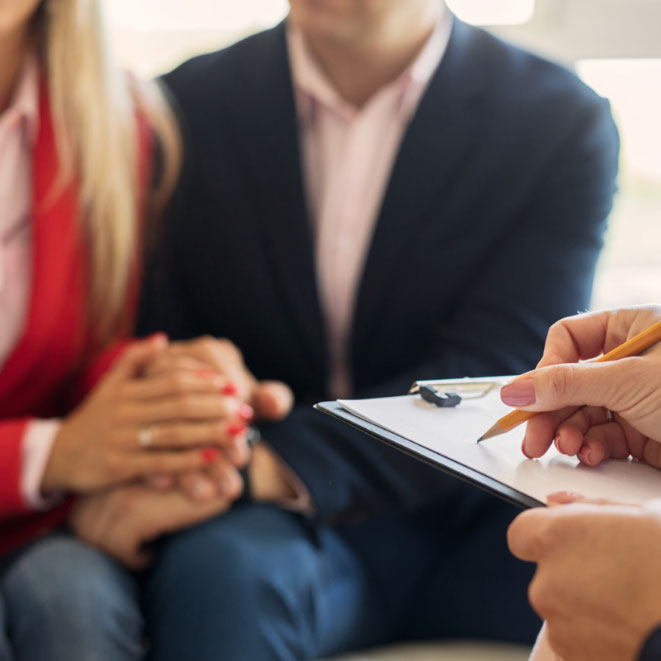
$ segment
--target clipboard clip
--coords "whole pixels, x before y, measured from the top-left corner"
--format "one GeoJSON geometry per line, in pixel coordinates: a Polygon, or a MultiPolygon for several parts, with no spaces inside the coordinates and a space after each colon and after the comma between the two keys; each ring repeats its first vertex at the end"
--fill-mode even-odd
{"type": "Polygon", "coordinates": [[[414,395],[419,394],[424,400],[441,408],[452,408],[457,406],[464,400],[477,399],[485,396],[497,385],[503,385],[493,381],[477,381],[467,378],[456,380],[420,381],[413,382],[408,394],[414,395]]]}
{"type": "Polygon", "coordinates": [[[419,393],[423,400],[442,408],[450,408],[458,406],[462,399],[462,397],[456,393],[452,392],[445,393],[438,390],[433,386],[429,385],[424,385],[419,388],[419,393]]]}

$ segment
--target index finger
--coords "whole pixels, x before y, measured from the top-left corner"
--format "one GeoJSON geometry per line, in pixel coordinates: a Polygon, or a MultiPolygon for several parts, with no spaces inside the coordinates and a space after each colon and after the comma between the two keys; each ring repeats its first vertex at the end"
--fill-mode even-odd
{"type": "Polygon", "coordinates": [[[556,364],[573,363],[600,355],[603,351],[610,317],[610,312],[598,312],[594,313],[587,313],[562,319],[551,326],[546,339],[543,356],[537,366],[538,368],[556,364]]]}
{"type": "Polygon", "coordinates": [[[550,328],[545,345],[543,358],[537,367],[542,367],[564,363],[570,363],[596,357],[613,349],[661,319],[661,307],[649,305],[616,310],[586,313],[562,319],[550,328]]]}
{"type": "Polygon", "coordinates": [[[170,350],[177,355],[193,357],[201,361],[237,385],[240,394],[243,399],[250,399],[257,382],[255,378],[245,365],[241,355],[229,342],[210,338],[202,338],[196,341],[171,345],[170,350]]]}

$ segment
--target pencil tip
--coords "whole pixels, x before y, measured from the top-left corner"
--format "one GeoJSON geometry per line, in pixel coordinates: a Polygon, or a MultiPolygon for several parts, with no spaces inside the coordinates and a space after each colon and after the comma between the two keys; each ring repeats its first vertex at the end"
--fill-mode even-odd
{"type": "Polygon", "coordinates": [[[497,422],[479,438],[477,442],[479,443],[485,440],[489,439],[502,433],[503,431],[498,422],[497,422]]]}

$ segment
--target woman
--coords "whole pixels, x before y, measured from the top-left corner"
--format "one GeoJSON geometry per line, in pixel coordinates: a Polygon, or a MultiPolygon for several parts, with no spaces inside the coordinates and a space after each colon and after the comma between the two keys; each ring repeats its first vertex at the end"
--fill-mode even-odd
{"type": "MultiPolygon", "coordinates": [[[[550,508],[527,511],[516,518],[508,533],[510,548],[520,559],[537,562],[538,568],[530,589],[531,604],[547,623],[533,655],[534,661],[554,660],[569,661],[619,661],[624,659],[661,660],[661,578],[657,562],[661,549],[661,499],[645,503],[589,502],[574,494],[554,494],[549,497],[550,508]]],[[[542,457],[553,441],[560,452],[576,456],[586,465],[595,466],[608,458],[635,458],[661,469],[661,345],[656,345],[642,355],[609,363],[575,363],[600,355],[661,320],[661,308],[648,306],[608,312],[591,313],[563,320],[550,329],[540,368],[502,389],[503,402],[542,413],[528,423],[523,448],[528,457],[542,457]]]]}
{"type": "MultiPolygon", "coordinates": [[[[106,556],[61,531],[73,504],[64,494],[84,495],[83,503],[116,489],[126,499],[126,488],[155,494],[145,483],[169,484],[175,475],[190,476],[210,465],[233,476],[234,466],[219,449],[226,449],[238,466],[245,462],[245,420],[251,412],[242,407],[233,385],[209,369],[149,369],[166,350],[167,340],[159,335],[129,346],[122,340],[130,328],[138,283],[139,230],[147,211],[159,211],[177,175],[178,135],[167,107],[156,91],[138,84],[114,66],[106,49],[97,3],[93,0],[18,0],[0,3],[0,407],[0,659],[140,658],[141,623],[130,575],[106,556]],[[152,152],[157,140],[163,155],[160,180],[152,191],[152,152]]],[[[194,514],[149,530],[151,536],[223,511],[241,487],[237,477],[225,490],[212,493],[194,514]]],[[[141,565],[146,557],[133,555],[127,564],[141,565]]],[[[114,536],[129,534],[122,520],[114,536]]],[[[90,506],[73,523],[90,514],[90,506]]]]}

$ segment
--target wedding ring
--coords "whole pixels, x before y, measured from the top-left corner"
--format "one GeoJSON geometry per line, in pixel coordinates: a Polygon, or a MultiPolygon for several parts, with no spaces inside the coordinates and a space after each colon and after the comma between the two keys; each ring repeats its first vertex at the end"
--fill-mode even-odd
{"type": "Polygon", "coordinates": [[[614,421],[614,414],[610,409],[606,408],[605,410],[606,412],[607,422],[610,423],[614,421]]]}
{"type": "Polygon", "coordinates": [[[155,433],[153,427],[148,426],[140,429],[138,436],[138,444],[143,448],[147,448],[151,446],[154,440],[155,433]]]}

